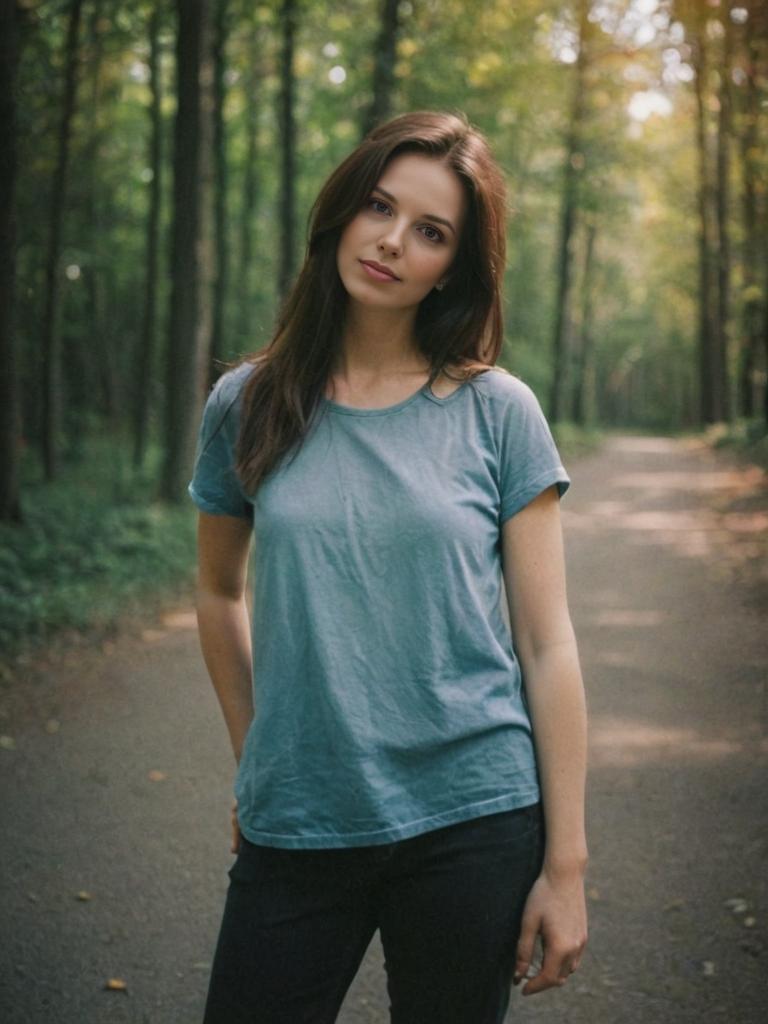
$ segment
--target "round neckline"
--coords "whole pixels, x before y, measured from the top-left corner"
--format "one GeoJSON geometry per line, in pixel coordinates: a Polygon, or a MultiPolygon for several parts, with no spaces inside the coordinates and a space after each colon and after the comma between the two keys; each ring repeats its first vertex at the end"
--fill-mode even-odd
{"type": "Polygon", "coordinates": [[[384,415],[402,410],[417,400],[420,395],[439,405],[444,405],[452,401],[464,388],[469,381],[462,381],[450,394],[442,398],[434,394],[427,382],[414,393],[397,403],[388,406],[377,408],[369,408],[344,405],[322,395],[323,405],[330,410],[346,415],[369,416],[384,415]]]}

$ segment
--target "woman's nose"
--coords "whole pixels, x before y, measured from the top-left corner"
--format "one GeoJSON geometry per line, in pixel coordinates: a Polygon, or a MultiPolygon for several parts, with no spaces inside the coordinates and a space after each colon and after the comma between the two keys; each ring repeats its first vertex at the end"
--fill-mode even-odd
{"type": "Polygon", "coordinates": [[[382,233],[378,243],[380,250],[395,253],[399,253],[402,248],[403,241],[402,234],[404,229],[391,222],[386,231],[382,233]]]}

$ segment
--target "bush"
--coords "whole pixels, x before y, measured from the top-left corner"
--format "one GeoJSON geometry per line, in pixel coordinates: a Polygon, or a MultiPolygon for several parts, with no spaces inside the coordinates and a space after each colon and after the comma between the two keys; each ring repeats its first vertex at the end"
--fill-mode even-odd
{"type": "Polygon", "coordinates": [[[160,453],[155,452],[142,473],[129,472],[117,441],[91,442],[76,460],[62,466],[61,479],[49,485],[41,480],[38,465],[22,466],[22,525],[0,524],[0,647],[9,654],[16,654],[26,647],[48,641],[60,631],[112,627],[123,613],[166,600],[192,583],[194,577],[196,513],[190,500],[176,507],[154,501],[153,479],[160,453]]]}

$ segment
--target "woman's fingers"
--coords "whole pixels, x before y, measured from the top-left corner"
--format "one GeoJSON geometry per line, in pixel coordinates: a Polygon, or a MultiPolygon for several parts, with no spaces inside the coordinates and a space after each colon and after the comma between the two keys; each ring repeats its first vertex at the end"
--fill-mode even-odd
{"type": "Polygon", "coordinates": [[[532,914],[524,914],[521,925],[521,931],[517,946],[515,967],[513,979],[513,984],[517,984],[526,977],[533,958],[536,939],[539,929],[539,920],[532,914]]]}
{"type": "Polygon", "coordinates": [[[528,996],[553,987],[559,987],[565,984],[578,967],[581,960],[583,945],[577,948],[568,945],[557,947],[553,945],[547,947],[545,943],[543,962],[537,972],[529,973],[529,978],[522,990],[522,994],[528,996]]]}

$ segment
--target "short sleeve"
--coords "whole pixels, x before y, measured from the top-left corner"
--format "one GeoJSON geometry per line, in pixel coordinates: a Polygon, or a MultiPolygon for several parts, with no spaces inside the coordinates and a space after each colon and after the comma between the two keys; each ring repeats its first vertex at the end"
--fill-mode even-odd
{"type": "Polygon", "coordinates": [[[237,419],[238,391],[233,385],[232,374],[228,373],[219,378],[205,404],[197,441],[193,475],[188,487],[188,493],[199,509],[207,513],[252,518],[252,507],[242,489],[235,470],[235,447],[238,425],[237,419]]]}
{"type": "Polygon", "coordinates": [[[549,426],[535,394],[525,383],[510,375],[507,380],[501,414],[499,453],[500,523],[510,518],[551,485],[557,484],[559,497],[563,496],[570,485],[570,478],[563,465],[549,426]]]}

